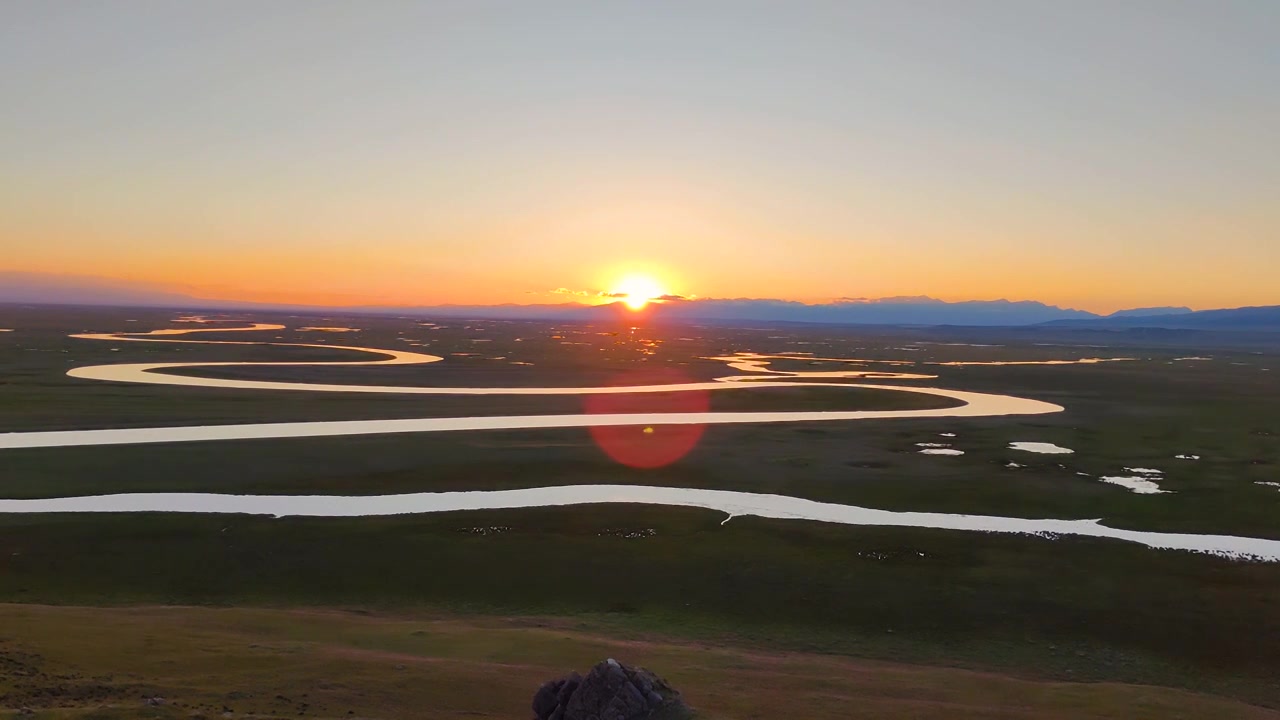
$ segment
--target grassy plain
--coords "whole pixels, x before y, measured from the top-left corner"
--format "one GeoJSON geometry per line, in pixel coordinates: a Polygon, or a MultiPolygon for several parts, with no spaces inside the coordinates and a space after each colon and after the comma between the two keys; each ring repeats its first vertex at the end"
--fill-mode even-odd
{"type": "MultiPolygon", "coordinates": [[[[687,654],[692,664],[772,662],[816,669],[792,687],[836,676],[804,717],[847,716],[847,694],[872,697],[879,677],[858,657],[964,668],[892,670],[938,687],[938,706],[901,708],[903,717],[1003,717],[973,710],[964,671],[1006,672],[1011,708],[1004,717],[1144,717],[1138,697],[1185,706],[1183,717],[1232,717],[1231,710],[1198,711],[1184,693],[1053,682],[1080,680],[1176,686],[1280,708],[1280,566],[1157,551],[1116,541],[1011,537],[735,518],[698,510],[611,505],[359,519],[275,519],[248,516],[66,515],[0,516],[0,600],[15,603],[365,608],[392,625],[425,615],[477,629],[497,617],[540,617],[594,637],[643,639],[687,654]],[[1041,698],[1114,691],[1118,706],[1039,705],[1018,692],[1041,698]]],[[[291,318],[254,315],[250,320],[288,324],[279,341],[396,347],[443,355],[446,362],[396,368],[253,368],[228,372],[270,379],[417,385],[586,385],[635,378],[654,366],[702,380],[735,373],[704,357],[743,351],[914,361],[905,371],[938,374],[932,381],[878,381],[1013,394],[1059,403],[1067,411],[1048,416],[709,427],[692,454],[665,469],[637,470],[616,465],[579,429],[5,451],[0,456],[0,496],[12,498],[155,491],[302,494],[367,494],[604,483],[707,487],[783,494],[880,508],[1038,517],[1099,518],[1118,528],[1280,537],[1280,491],[1257,482],[1280,480],[1280,356],[1265,338],[1127,333],[1040,334],[1015,331],[942,329],[603,327],[437,320],[439,330],[398,318],[291,318]],[[1137,495],[1095,479],[1129,467],[1161,468],[1163,495],[1137,495]],[[1082,358],[1135,357],[1134,361],[1090,365],[948,366],[937,362],[1082,358]],[[1011,441],[1046,441],[1073,448],[1073,455],[1038,455],[1007,449],[1011,441]],[[961,457],[920,456],[915,443],[941,441],[966,451],[961,457]],[[299,333],[304,325],[351,325],[359,333],[299,333]]],[[[165,328],[174,313],[140,310],[11,310],[0,316],[0,358],[0,431],[239,422],[581,412],[579,398],[400,396],[235,391],[98,383],[65,377],[68,367],[101,363],[360,358],[346,352],[318,349],[104,342],[67,339],[67,332],[165,328]]],[[[801,388],[714,393],[712,409],[822,409],[914,407],[938,401],[903,393],[801,388]]],[[[139,623],[147,614],[127,610],[31,609],[48,623],[139,623]]],[[[592,661],[599,644],[568,662],[503,660],[541,679],[592,661]]],[[[759,676],[690,674],[687,692],[759,676]]],[[[298,616],[263,612],[260,632],[288,634],[298,616]]],[[[516,654],[541,642],[507,627],[502,636],[516,654]]],[[[170,675],[147,669],[155,682],[181,682],[184,659],[175,655],[170,675]]],[[[776,360],[781,369],[835,370],[842,364],[776,360]]],[[[388,703],[416,701],[407,681],[382,695],[388,703]]],[[[37,653],[52,647],[48,632],[22,640],[37,653]]],[[[59,651],[89,654],[106,642],[86,633],[86,646],[59,651]]],[[[279,676],[288,685],[314,668],[306,664],[279,676]]],[[[211,618],[192,609],[191,633],[211,618]]],[[[752,717],[716,700],[725,717],[752,717]]],[[[201,339],[248,340],[249,334],[207,335],[201,339]]],[[[491,676],[483,664],[457,670],[491,676]]]]}

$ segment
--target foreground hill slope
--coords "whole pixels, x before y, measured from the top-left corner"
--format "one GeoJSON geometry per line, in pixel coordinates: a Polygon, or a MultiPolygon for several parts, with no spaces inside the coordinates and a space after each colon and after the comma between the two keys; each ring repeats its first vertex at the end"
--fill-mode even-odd
{"type": "Polygon", "coordinates": [[[530,717],[529,698],[546,678],[611,655],[658,670],[679,689],[703,720],[767,717],[820,719],[873,718],[930,720],[1074,718],[1156,720],[1178,717],[1224,720],[1276,720],[1280,712],[1227,699],[1178,690],[1128,684],[1059,682],[958,669],[877,662],[801,652],[768,652],[741,646],[715,646],[614,632],[584,622],[531,617],[482,618],[441,614],[387,615],[364,611],[167,607],[107,608],[0,605],[0,626],[7,628],[0,647],[0,717],[81,718],[177,718],[210,717],[279,718],[530,717]]]}

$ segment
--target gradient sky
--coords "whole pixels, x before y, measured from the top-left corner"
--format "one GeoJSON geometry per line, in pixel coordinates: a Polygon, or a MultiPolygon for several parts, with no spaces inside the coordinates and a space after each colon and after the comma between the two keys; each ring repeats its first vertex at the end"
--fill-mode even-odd
{"type": "Polygon", "coordinates": [[[927,294],[946,299],[1034,299],[1092,310],[1171,304],[1204,308],[1280,302],[1280,2],[1061,2],[625,2],[77,2],[10,0],[0,5],[0,269],[100,275],[170,285],[208,296],[305,302],[466,303],[563,301],[551,288],[607,289],[627,272],[652,272],[673,292],[715,297],[827,298],[927,294]]]}

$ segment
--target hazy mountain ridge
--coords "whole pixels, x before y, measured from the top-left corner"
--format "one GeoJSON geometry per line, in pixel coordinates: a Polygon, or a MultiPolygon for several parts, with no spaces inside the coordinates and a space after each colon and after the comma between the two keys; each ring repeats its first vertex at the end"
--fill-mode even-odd
{"type": "Polygon", "coordinates": [[[722,320],[745,319],[764,321],[784,321],[851,324],[938,325],[1020,325],[1033,324],[1059,319],[1083,319],[1100,317],[1095,314],[1073,309],[1066,309],[1034,301],[1013,301],[1005,300],[948,302],[931,298],[887,298],[871,301],[839,301],[821,304],[810,304],[771,300],[730,300],[708,299],[666,304],[656,311],[662,317],[696,320],[722,320]]]}
{"type": "Polygon", "coordinates": [[[1146,317],[1185,314],[1194,312],[1191,308],[1183,306],[1178,306],[1174,307],[1159,307],[1139,308],[1116,311],[1104,317],[1110,318],[1131,317],[1146,317]]]}
{"type": "Polygon", "coordinates": [[[1145,328],[1262,331],[1280,331],[1280,305],[1208,310],[1155,316],[1111,316],[1093,319],[1066,319],[1053,321],[1043,324],[1051,327],[1105,329],[1145,328]]]}
{"type": "MultiPolygon", "coordinates": [[[[986,300],[950,302],[926,296],[900,296],[883,298],[841,298],[833,302],[812,304],[778,299],[733,298],[727,299],[706,298],[651,304],[645,312],[648,317],[687,322],[793,322],[860,325],[1055,326],[1095,328],[1249,329],[1280,330],[1280,306],[1192,312],[1186,307],[1137,308],[1103,315],[1034,301],[986,300]]],[[[582,303],[406,306],[314,306],[205,299],[138,284],[95,277],[0,271],[0,302],[13,303],[163,307],[197,310],[244,310],[339,311],[378,314],[410,314],[441,317],[583,321],[602,320],[629,312],[619,302],[596,306],[582,303]]]]}
{"type": "Polygon", "coordinates": [[[55,304],[148,305],[181,303],[193,300],[190,296],[152,288],[130,282],[89,276],[61,275],[22,272],[0,271],[0,302],[39,303],[55,304]]]}

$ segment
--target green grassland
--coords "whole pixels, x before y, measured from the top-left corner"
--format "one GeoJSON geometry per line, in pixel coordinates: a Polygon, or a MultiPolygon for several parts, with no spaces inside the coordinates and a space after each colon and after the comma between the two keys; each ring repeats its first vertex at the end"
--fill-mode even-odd
{"type": "MultiPolygon", "coordinates": [[[[492,616],[534,616],[587,625],[594,638],[661,638],[708,663],[707,652],[784,662],[798,651],[815,676],[790,678],[796,688],[840,676],[805,717],[849,717],[847,697],[871,692],[848,658],[891,660],[1018,675],[1003,692],[1026,713],[974,710],[958,670],[893,670],[938,683],[938,706],[900,709],[905,717],[1169,717],[1190,696],[1110,685],[1041,685],[1046,681],[1089,680],[1183,687],[1280,709],[1280,565],[1236,562],[1103,540],[1033,538],[738,518],[692,509],[610,505],[355,519],[320,519],[146,514],[0,516],[0,602],[69,605],[185,605],[366,608],[393,616],[446,613],[469,628],[492,616]],[[1076,704],[1036,704],[1063,692],[1076,704]],[[1120,705],[1091,705],[1105,689],[1120,705]]],[[[348,495],[605,483],[699,487],[782,494],[879,508],[1037,517],[1098,518],[1117,528],[1280,537],[1280,491],[1255,482],[1280,480],[1280,356],[1264,345],[1244,347],[1235,339],[1211,350],[1128,333],[1099,349],[1100,339],[1012,338],[995,331],[889,331],[793,327],[784,329],[572,327],[562,324],[440,321],[441,331],[396,318],[253,318],[290,325],[280,341],[395,347],[443,355],[445,362],[394,368],[238,368],[219,372],[268,379],[418,385],[584,385],[642,377],[651,366],[701,380],[737,373],[703,357],[745,350],[929,362],[1134,357],[1133,362],[1056,366],[868,366],[940,375],[931,381],[870,381],[1012,394],[1059,403],[1065,413],[1021,418],[933,419],[708,427],[694,452],[671,466],[644,471],[618,466],[579,429],[429,434],[5,451],[0,454],[0,496],[11,498],[160,491],[348,495]],[[1088,476],[1124,474],[1123,467],[1161,468],[1163,495],[1136,495],[1088,476]],[[1072,455],[1038,455],[1007,449],[1011,441],[1050,441],[1076,450],[1072,455]],[[920,456],[916,443],[942,441],[966,451],[961,457],[920,456]],[[360,327],[359,334],[297,333],[293,327],[318,324],[360,327]],[[920,341],[988,343],[998,348],[915,343],[920,341]]],[[[0,334],[0,431],[243,422],[581,412],[575,397],[452,397],[232,391],[90,382],[65,377],[66,368],[100,363],[365,358],[335,350],[73,340],[66,333],[167,327],[172,312],[14,311],[0,323],[19,332],[0,334]]],[[[946,400],[882,391],[798,388],[713,392],[713,410],[872,409],[946,406],[946,400]]],[[[522,698],[542,678],[600,658],[592,644],[569,664],[548,661],[520,677],[522,698]]],[[[751,678],[691,672],[688,692],[751,678]]],[[[1188,703],[1182,717],[1263,717],[1239,707],[1200,712],[1188,703]]],[[[830,371],[844,366],[798,359],[774,362],[781,369],[830,371]]],[[[423,698],[404,683],[381,694],[390,703],[423,698]]],[[[500,663],[514,662],[533,640],[520,636],[500,663]]],[[[178,669],[146,670],[146,677],[184,683],[178,669]]],[[[703,700],[726,717],[752,717],[743,710],[703,700]]],[[[53,641],[37,633],[24,640],[40,652],[53,641]]],[[[375,704],[356,707],[358,713],[398,715],[375,704]]],[[[248,340],[250,334],[209,334],[200,339],[248,340]]],[[[279,682],[302,682],[310,664],[279,682]]]]}
{"type": "Polygon", "coordinates": [[[276,519],[247,516],[32,516],[7,518],[0,530],[0,597],[17,602],[129,605],[138,603],[447,609],[467,613],[543,614],[567,617],[602,616],[635,631],[669,633],[719,642],[1005,670],[1030,669],[1044,677],[1126,681],[1192,687],[1275,704],[1277,693],[1280,579],[1273,566],[1165,553],[1113,541],[1057,541],[990,535],[956,537],[943,531],[849,527],[742,518],[720,525],[724,516],[694,509],[596,506],[457,513],[370,519],[276,519]]]}

